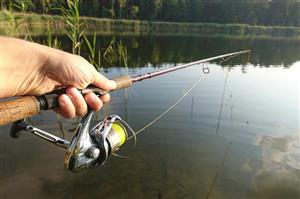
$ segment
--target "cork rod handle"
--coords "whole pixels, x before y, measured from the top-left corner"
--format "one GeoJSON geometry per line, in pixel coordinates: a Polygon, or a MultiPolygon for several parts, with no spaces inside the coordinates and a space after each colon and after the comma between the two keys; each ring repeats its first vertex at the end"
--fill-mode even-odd
{"type": "Polygon", "coordinates": [[[123,76],[119,76],[112,79],[113,80],[116,82],[117,86],[117,88],[113,90],[118,90],[120,89],[127,88],[131,86],[133,82],[132,83],[132,78],[130,76],[126,75],[121,75],[123,76]]]}
{"type": "MultiPolygon", "coordinates": [[[[26,117],[31,117],[29,116],[37,115],[40,111],[40,105],[37,99],[33,96],[25,96],[20,98],[12,100],[6,101],[1,101],[0,104],[0,125],[2,125],[22,119],[26,117]]],[[[123,76],[116,77],[113,79],[116,83],[118,87],[114,90],[117,90],[130,87],[132,85],[132,81],[131,77],[125,75],[123,76]]],[[[108,91],[104,92],[105,93],[108,91]]]]}
{"type": "Polygon", "coordinates": [[[31,96],[26,96],[20,98],[8,101],[1,101],[0,104],[0,125],[3,125],[12,122],[28,117],[35,115],[37,115],[40,111],[40,105],[38,101],[35,97],[31,96]]]}

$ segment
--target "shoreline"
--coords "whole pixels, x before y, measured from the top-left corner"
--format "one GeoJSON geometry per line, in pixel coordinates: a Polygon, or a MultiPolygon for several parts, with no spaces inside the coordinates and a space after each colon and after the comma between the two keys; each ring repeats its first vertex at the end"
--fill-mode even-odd
{"type": "MultiPolygon", "coordinates": [[[[150,21],[146,21],[122,19],[94,18],[95,17],[81,17],[82,22],[84,22],[85,34],[89,35],[95,32],[100,35],[109,35],[140,36],[152,35],[157,36],[225,36],[236,37],[273,38],[300,39],[300,27],[270,26],[253,26],[245,24],[229,24],[207,23],[193,23],[150,21]]],[[[29,33],[33,36],[44,35],[50,31],[53,34],[65,34],[66,25],[62,16],[58,15],[41,15],[30,13],[14,13],[18,21],[22,23],[17,28],[17,36],[22,36],[29,33]]],[[[1,19],[0,24],[0,34],[5,36],[5,28],[13,22],[1,19]]]]}

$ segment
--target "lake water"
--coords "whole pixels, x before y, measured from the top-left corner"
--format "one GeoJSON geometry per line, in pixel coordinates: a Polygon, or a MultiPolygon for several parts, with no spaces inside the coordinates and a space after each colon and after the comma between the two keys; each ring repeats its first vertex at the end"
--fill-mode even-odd
{"type": "MultiPolygon", "coordinates": [[[[0,127],[0,198],[163,198],[256,199],[275,198],[300,199],[300,139],[299,134],[300,40],[255,39],[194,37],[122,37],[115,40],[122,40],[128,51],[128,69],[113,67],[100,70],[109,77],[125,74],[135,75],[229,52],[247,49],[252,49],[251,56],[243,55],[221,64],[217,62],[196,66],[157,78],[141,82],[126,90],[111,93],[111,103],[105,106],[98,114],[98,120],[110,113],[118,114],[136,130],[143,127],[171,106],[200,79],[195,88],[174,108],[146,130],[137,135],[137,146],[130,154],[130,159],[113,157],[102,167],[97,168],[74,174],[63,169],[64,150],[54,146],[29,134],[25,134],[19,139],[9,138],[9,125],[0,127]],[[209,74],[203,73],[203,67],[209,68],[209,74]]],[[[45,112],[31,119],[37,126],[63,137],[56,115],[52,112],[45,112]]],[[[76,120],[63,120],[64,137],[70,138],[76,125],[76,120]]],[[[109,43],[112,37],[98,37],[102,48],[109,43]]],[[[60,38],[64,49],[71,48],[66,38],[60,38]]],[[[36,41],[43,42],[46,38],[40,37],[36,41]]]]}

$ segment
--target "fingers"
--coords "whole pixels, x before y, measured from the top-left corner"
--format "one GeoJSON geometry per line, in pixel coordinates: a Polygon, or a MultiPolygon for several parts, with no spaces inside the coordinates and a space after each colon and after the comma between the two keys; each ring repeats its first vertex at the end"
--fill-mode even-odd
{"type": "Polygon", "coordinates": [[[110,95],[108,93],[102,96],[100,96],[101,101],[104,103],[108,103],[110,100],[110,95]]]}
{"type": "Polygon", "coordinates": [[[88,107],[95,111],[99,111],[103,105],[103,103],[108,103],[110,99],[110,95],[108,94],[104,95],[99,98],[96,94],[92,93],[88,93],[83,97],[79,91],[74,87],[70,87],[66,89],[66,94],[62,94],[58,99],[59,103],[59,109],[54,110],[59,114],[66,118],[73,118],[77,115],[78,116],[82,116],[86,114],[87,112],[87,107],[88,107]]]}
{"type": "Polygon", "coordinates": [[[84,98],[86,102],[91,109],[95,111],[99,111],[100,109],[103,105],[102,101],[99,98],[96,94],[92,93],[89,93],[85,95],[84,98]]]}
{"type": "Polygon", "coordinates": [[[67,88],[66,93],[69,97],[70,98],[72,103],[75,108],[76,112],[76,115],[81,116],[83,116],[87,111],[87,106],[83,97],[79,91],[75,88],[73,87],[69,87],[71,88],[67,88]]]}
{"type": "Polygon", "coordinates": [[[58,99],[59,105],[59,109],[54,110],[59,114],[66,118],[72,118],[76,116],[76,111],[74,106],[71,100],[66,94],[62,94],[58,99]]]}

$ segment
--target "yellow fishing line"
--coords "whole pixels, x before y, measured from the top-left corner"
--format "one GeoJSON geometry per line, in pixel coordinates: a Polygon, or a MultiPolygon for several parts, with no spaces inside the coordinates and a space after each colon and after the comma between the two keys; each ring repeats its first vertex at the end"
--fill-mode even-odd
{"type": "Polygon", "coordinates": [[[126,140],[127,136],[126,135],[126,131],[124,127],[118,123],[116,122],[115,121],[112,125],[112,128],[119,138],[120,144],[120,146],[123,145],[126,140]]]}

